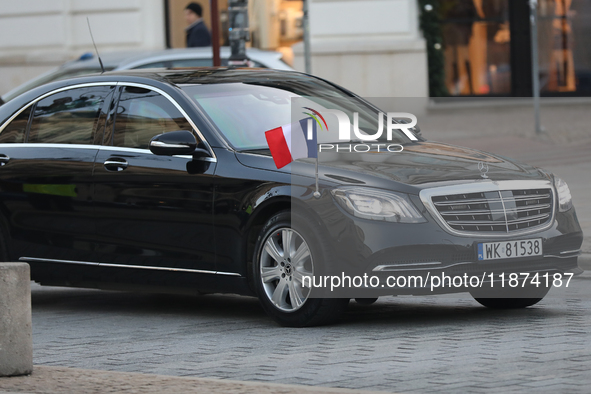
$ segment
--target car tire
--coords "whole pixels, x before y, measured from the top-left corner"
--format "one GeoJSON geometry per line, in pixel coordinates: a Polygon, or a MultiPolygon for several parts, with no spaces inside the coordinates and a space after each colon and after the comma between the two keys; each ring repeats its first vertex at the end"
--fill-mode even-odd
{"type": "Polygon", "coordinates": [[[363,305],[371,305],[375,303],[378,299],[377,297],[373,298],[355,298],[355,300],[358,304],[363,305]]]}
{"type": "Polygon", "coordinates": [[[525,289],[504,289],[504,292],[500,293],[498,297],[494,297],[495,294],[487,293],[485,298],[482,294],[472,293],[471,294],[477,302],[486,307],[493,309],[520,309],[535,305],[543,299],[549,291],[551,287],[530,287],[525,289]],[[510,297],[512,291],[519,291],[520,297],[510,297]]]}
{"type": "Polygon", "coordinates": [[[318,275],[320,271],[320,263],[327,257],[326,244],[322,242],[323,237],[300,215],[285,210],[271,217],[262,228],[256,242],[251,274],[254,281],[254,288],[261,304],[266,313],[282,326],[293,327],[318,326],[334,322],[346,308],[349,299],[341,299],[309,298],[309,289],[301,287],[302,275],[318,275]],[[285,246],[289,253],[285,253],[285,246]]]}
{"type": "Polygon", "coordinates": [[[519,298],[515,299],[509,298],[475,298],[476,301],[482,305],[488,308],[495,309],[519,309],[524,308],[535,305],[543,299],[541,298],[519,298]]]}

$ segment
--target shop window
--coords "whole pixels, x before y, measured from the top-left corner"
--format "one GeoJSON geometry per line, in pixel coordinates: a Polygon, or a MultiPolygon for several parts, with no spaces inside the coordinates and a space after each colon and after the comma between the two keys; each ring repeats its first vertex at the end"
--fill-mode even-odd
{"type": "Polygon", "coordinates": [[[451,95],[511,95],[511,61],[510,57],[511,43],[508,0],[447,0],[440,3],[445,66],[445,79],[447,88],[451,95]]]}
{"type": "Polygon", "coordinates": [[[541,85],[543,92],[591,92],[591,2],[587,0],[539,0],[539,43],[540,53],[539,57],[541,85]]]}

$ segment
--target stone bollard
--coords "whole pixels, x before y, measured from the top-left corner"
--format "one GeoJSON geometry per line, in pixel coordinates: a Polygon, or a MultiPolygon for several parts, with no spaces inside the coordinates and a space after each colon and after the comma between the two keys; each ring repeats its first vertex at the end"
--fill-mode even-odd
{"type": "Polygon", "coordinates": [[[32,333],[31,310],[30,277],[30,266],[25,263],[0,263],[0,376],[11,376],[29,374],[33,371],[32,352],[32,333]]]}

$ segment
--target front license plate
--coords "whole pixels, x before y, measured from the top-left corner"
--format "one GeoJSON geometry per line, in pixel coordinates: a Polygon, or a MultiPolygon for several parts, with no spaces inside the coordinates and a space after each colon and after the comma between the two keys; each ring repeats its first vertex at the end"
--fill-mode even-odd
{"type": "Polygon", "coordinates": [[[518,240],[497,242],[481,243],[478,244],[478,261],[525,257],[535,256],[539,256],[543,254],[542,247],[542,241],[541,237],[536,239],[518,240]]]}

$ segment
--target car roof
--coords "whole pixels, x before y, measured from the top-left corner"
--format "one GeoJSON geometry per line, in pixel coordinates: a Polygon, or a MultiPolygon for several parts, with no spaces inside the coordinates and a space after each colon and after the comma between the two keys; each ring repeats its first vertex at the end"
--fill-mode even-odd
{"type": "MultiPolygon", "coordinates": [[[[179,60],[206,59],[212,59],[212,47],[203,47],[201,48],[188,48],[147,51],[141,50],[104,52],[100,54],[105,70],[123,70],[136,68],[160,62],[179,60]]],[[[66,63],[16,87],[3,95],[4,101],[9,101],[24,92],[47,82],[60,79],[67,75],[76,74],[87,74],[101,70],[98,59],[95,54],[89,52],[84,54],[78,59],[66,63]]],[[[294,70],[281,60],[282,54],[278,52],[247,48],[247,55],[254,61],[268,68],[284,70],[294,70]]],[[[226,59],[230,58],[231,51],[230,47],[220,47],[221,58],[226,59]]]]}
{"type": "MultiPolygon", "coordinates": [[[[100,54],[104,66],[108,69],[115,69],[124,70],[151,63],[162,61],[181,59],[188,59],[201,58],[206,59],[212,57],[212,47],[202,47],[200,48],[184,48],[168,49],[148,51],[142,50],[105,52],[100,54]]],[[[66,63],[60,67],[70,69],[84,69],[88,68],[93,69],[100,68],[98,58],[93,53],[87,53],[80,58],[66,63]]],[[[281,59],[282,54],[278,52],[261,50],[254,48],[247,48],[247,55],[253,60],[264,63],[271,62],[276,62],[281,59]]],[[[231,51],[230,47],[220,47],[220,54],[221,58],[229,58],[231,51]]]]}
{"type": "Polygon", "coordinates": [[[101,74],[90,74],[52,82],[35,88],[11,100],[0,107],[0,124],[3,123],[26,105],[43,96],[57,90],[67,89],[82,85],[102,84],[113,85],[117,83],[141,87],[146,85],[165,92],[180,102],[192,101],[187,95],[181,92],[179,88],[187,85],[226,84],[243,84],[269,86],[283,85],[288,90],[291,84],[295,85],[299,82],[312,82],[333,84],[320,78],[294,71],[289,71],[260,68],[216,67],[208,67],[208,68],[158,69],[138,69],[106,72],[101,74]]]}
{"type": "Polygon", "coordinates": [[[90,82],[97,82],[106,80],[126,82],[133,82],[133,79],[146,79],[174,85],[191,85],[227,83],[251,83],[268,79],[289,80],[294,80],[315,78],[299,72],[286,70],[278,70],[263,68],[252,68],[248,67],[244,68],[234,67],[203,67],[201,68],[140,69],[112,71],[99,74],[92,74],[63,80],[60,82],[69,82],[69,84],[74,84],[90,82]]]}
{"type": "Polygon", "coordinates": [[[312,78],[316,78],[296,71],[276,70],[264,68],[211,67],[202,68],[182,68],[140,69],[113,71],[102,73],[87,74],[56,81],[37,87],[20,96],[19,100],[12,100],[0,107],[8,106],[12,101],[25,102],[53,90],[75,85],[105,82],[119,82],[142,83],[152,86],[167,89],[167,86],[212,84],[219,83],[260,83],[264,81],[293,81],[312,78]]]}
{"type": "MultiPolygon", "coordinates": [[[[140,65],[161,61],[184,59],[189,59],[200,58],[207,59],[212,57],[212,49],[209,47],[204,47],[200,48],[183,48],[159,50],[139,53],[134,56],[130,56],[122,61],[116,69],[126,69],[136,67],[140,65]]],[[[278,52],[260,50],[255,48],[247,48],[247,56],[253,60],[264,63],[277,61],[281,59],[282,54],[278,52]]],[[[229,58],[232,50],[228,47],[220,47],[220,54],[221,58],[229,58]]]]}

